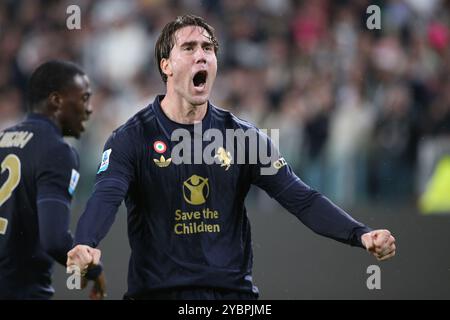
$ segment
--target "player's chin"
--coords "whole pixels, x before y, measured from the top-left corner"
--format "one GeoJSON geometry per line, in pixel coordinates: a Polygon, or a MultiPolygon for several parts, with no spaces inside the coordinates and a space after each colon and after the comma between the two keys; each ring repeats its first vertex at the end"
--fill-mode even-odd
{"type": "Polygon", "coordinates": [[[191,95],[190,99],[190,103],[193,105],[201,105],[206,104],[209,98],[209,94],[203,94],[201,95],[191,95]]]}
{"type": "Polygon", "coordinates": [[[81,133],[85,131],[84,127],[81,123],[79,127],[72,130],[72,135],[74,138],[79,139],[81,135],[81,133]]]}
{"type": "Polygon", "coordinates": [[[79,139],[81,137],[81,133],[79,132],[74,132],[72,135],[72,137],[76,138],[74,139],[79,139]]]}
{"type": "Polygon", "coordinates": [[[196,91],[195,90],[191,93],[190,97],[191,103],[194,105],[201,105],[207,102],[209,98],[210,94],[210,91],[208,90],[196,91]]]}

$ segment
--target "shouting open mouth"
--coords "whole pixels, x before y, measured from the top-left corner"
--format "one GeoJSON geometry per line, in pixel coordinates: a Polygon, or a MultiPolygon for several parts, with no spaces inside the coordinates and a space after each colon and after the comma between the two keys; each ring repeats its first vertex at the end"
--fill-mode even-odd
{"type": "Polygon", "coordinates": [[[202,70],[200,71],[199,71],[194,75],[193,80],[194,87],[198,89],[202,89],[205,87],[207,78],[208,75],[206,70],[202,70]]]}

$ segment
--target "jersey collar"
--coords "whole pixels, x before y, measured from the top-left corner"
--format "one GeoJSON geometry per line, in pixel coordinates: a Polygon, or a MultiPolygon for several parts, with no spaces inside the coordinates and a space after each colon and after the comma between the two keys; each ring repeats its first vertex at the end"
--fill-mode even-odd
{"type": "MultiPolygon", "coordinates": [[[[166,116],[161,107],[160,103],[164,97],[164,95],[158,95],[153,102],[152,107],[155,113],[157,120],[161,127],[166,137],[170,140],[171,135],[174,130],[182,128],[187,130],[190,132],[194,131],[194,124],[181,124],[173,121],[166,116]]],[[[202,131],[203,133],[207,130],[211,128],[211,105],[208,100],[207,112],[205,116],[202,120],[202,131]]]]}
{"type": "Polygon", "coordinates": [[[61,136],[62,136],[62,132],[60,128],[58,127],[54,121],[53,121],[48,117],[44,115],[36,113],[28,113],[26,119],[28,120],[35,121],[39,121],[47,124],[55,130],[55,132],[61,136]]]}

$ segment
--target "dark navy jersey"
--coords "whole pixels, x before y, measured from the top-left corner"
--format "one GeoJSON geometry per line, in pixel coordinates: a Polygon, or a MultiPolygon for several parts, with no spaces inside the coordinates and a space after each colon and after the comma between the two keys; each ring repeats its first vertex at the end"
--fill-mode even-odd
{"type": "MultiPolygon", "coordinates": [[[[360,235],[371,230],[357,222],[319,193],[306,186],[292,171],[290,167],[277,151],[272,151],[276,160],[265,165],[275,167],[274,174],[261,174],[264,166],[258,155],[256,163],[250,161],[253,155],[248,153],[250,140],[227,147],[225,143],[211,151],[207,131],[214,128],[227,137],[227,131],[240,129],[244,132],[252,132],[271,145],[266,135],[249,123],[239,119],[229,112],[208,104],[207,112],[202,122],[202,132],[196,132],[193,125],[183,125],[172,122],[162,111],[160,102],[163,97],[159,95],[153,103],[130,119],[127,123],[115,131],[106,143],[97,176],[94,191],[78,224],[75,242],[96,247],[112,225],[119,204],[125,199],[128,213],[128,233],[131,249],[128,277],[128,296],[138,296],[155,290],[195,286],[228,289],[257,294],[257,289],[252,282],[252,250],[250,226],[244,202],[251,185],[258,185],[315,232],[352,245],[361,246],[360,235]],[[216,161],[210,164],[196,163],[194,159],[200,152],[191,153],[191,163],[177,163],[173,157],[175,149],[179,147],[182,139],[171,141],[172,132],[181,127],[193,135],[208,137],[200,142],[201,152],[212,155],[216,161]],[[244,145],[245,163],[235,158],[244,145]]],[[[186,144],[196,144],[195,139],[186,144]]]]}
{"type": "Polygon", "coordinates": [[[43,247],[56,248],[52,253],[62,264],[67,252],[71,248],[73,240],[68,235],[68,220],[64,215],[69,212],[70,202],[79,177],[78,171],[79,161],[76,152],[63,139],[60,129],[46,117],[31,113],[23,122],[0,133],[0,161],[1,165],[0,188],[0,298],[15,299],[49,298],[54,293],[51,284],[51,275],[53,259],[43,247]],[[47,244],[48,240],[60,235],[58,243],[47,244]],[[45,207],[52,203],[51,211],[45,207]]]}

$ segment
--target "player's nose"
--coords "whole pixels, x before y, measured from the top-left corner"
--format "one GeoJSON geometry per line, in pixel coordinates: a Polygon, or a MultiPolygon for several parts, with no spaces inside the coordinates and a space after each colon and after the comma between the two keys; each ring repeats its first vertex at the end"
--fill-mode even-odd
{"type": "Polygon", "coordinates": [[[196,50],[195,55],[195,63],[206,63],[206,54],[204,49],[200,47],[196,50]]]}
{"type": "Polygon", "coordinates": [[[93,109],[92,111],[92,105],[89,103],[85,109],[85,114],[86,118],[89,118],[92,113],[93,109]]]}

